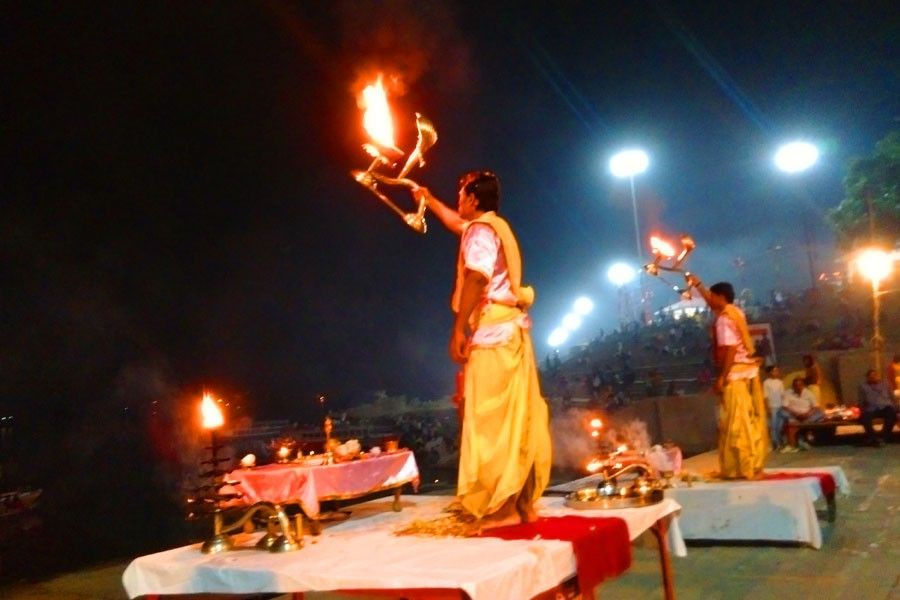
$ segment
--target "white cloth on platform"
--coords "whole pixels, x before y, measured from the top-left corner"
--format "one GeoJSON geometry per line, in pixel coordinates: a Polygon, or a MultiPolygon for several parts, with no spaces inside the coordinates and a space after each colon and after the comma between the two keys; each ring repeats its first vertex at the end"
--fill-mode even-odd
{"type": "MultiPolygon", "coordinates": [[[[196,544],[137,558],[127,567],[122,580],[129,598],[152,594],[230,593],[238,594],[303,592],[316,590],[442,588],[464,590],[472,600],[516,600],[532,597],[555,586],[576,573],[575,556],[570,542],[543,539],[506,541],[496,538],[452,538],[396,536],[392,533],[416,519],[435,519],[455,498],[436,496],[403,496],[403,512],[392,512],[390,499],[375,500],[352,507],[351,519],[327,528],[320,537],[304,537],[304,549],[280,554],[252,550],[203,555],[196,544]]],[[[670,531],[677,530],[678,503],[668,500],[648,508],[597,512],[566,509],[558,499],[542,499],[538,512],[543,515],[573,514],[624,518],[632,540],[660,519],[671,518],[670,531]]],[[[261,534],[240,535],[241,545],[251,546],[261,534]]],[[[674,552],[683,556],[684,545],[681,539],[674,552]]]]}

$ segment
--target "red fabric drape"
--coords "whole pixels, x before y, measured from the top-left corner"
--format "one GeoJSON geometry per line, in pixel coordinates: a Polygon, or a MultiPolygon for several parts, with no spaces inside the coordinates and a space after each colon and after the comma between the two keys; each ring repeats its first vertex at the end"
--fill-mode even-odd
{"type": "Polygon", "coordinates": [[[764,473],[764,480],[775,480],[794,479],[808,477],[818,477],[824,495],[828,498],[833,497],[836,490],[836,484],[832,475],[828,473],[818,472],[780,472],[776,473],[764,473]]]}
{"type": "Polygon", "coordinates": [[[592,597],[592,590],[606,578],[618,576],[630,567],[632,558],[632,549],[627,526],[624,520],[617,518],[596,518],[568,515],[568,516],[540,518],[534,522],[495,528],[484,531],[482,536],[513,540],[542,538],[568,541],[572,543],[577,565],[579,588],[586,597],[592,597]]]}

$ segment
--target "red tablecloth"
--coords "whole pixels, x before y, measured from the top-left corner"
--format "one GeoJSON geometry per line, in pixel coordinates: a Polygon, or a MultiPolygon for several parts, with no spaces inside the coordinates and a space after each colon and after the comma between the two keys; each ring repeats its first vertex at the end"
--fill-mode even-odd
{"type": "Polygon", "coordinates": [[[827,498],[833,498],[836,488],[836,483],[834,478],[831,474],[823,472],[797,472],[791,471],[789,472],[768,472],[764,473],[763,479],[768,480],[778,480],[814,477],[819,479],[823,495],[827,498]]]}
{"type": "Polygon", "coordinates": [[[485,531],[482,535],[486,537],[496,537],[507,540],[533,539],[538,538],[562,540],[571,542],[576,558],[579,587],[584,597],[592,597],[592,590],[605,579],[619,575],[630,567],[632,558],[632,549],[626,522],[619,518],[595,518],[570,515],[569,516],[540,518],[534,522],[495,528],[485,531]]]}

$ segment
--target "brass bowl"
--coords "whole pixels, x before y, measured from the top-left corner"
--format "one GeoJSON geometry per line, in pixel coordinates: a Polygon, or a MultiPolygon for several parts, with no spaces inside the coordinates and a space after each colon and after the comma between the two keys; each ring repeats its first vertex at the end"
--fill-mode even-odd
{"type": "Polygon", "coordinates": [[[645,494],[630,494],[623,496],[619,494],[611,495],[602,495],[593,487],[586,487],[573,492],[566,496],[565,503],[566,507],[584,510],[632,508],[652,505],[661,502],[664,498],[664,490],[655,488],[651,489],[645,494]]]}

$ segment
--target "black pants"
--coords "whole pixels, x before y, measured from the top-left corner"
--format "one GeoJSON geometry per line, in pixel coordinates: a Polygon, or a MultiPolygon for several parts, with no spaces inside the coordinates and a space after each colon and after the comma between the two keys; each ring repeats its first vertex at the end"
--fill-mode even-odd
{"type": "Polygon", "coordinates": [[[865,430],[867,439],[871,441],[875,439],[875,434],[873,426],[873,419],[879,417],[883,418],[883,422],[882,435],[885,442],[890,440],[892,430],[897,420],[897,409],[892,406],[886,406],[877,409],[865,411],[861,413],[860,420],[865,430]]]}

